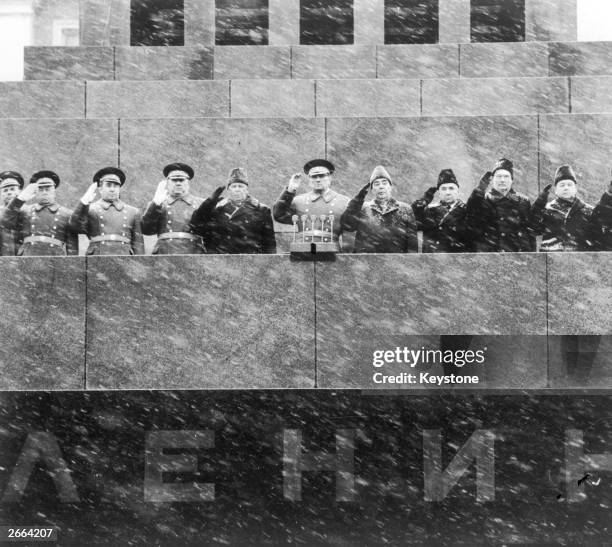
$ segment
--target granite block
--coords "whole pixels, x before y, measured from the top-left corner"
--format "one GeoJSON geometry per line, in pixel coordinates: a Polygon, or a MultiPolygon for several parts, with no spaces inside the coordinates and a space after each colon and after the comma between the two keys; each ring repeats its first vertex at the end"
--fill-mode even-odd
{"type": "Polygon", "coordinates": [[[609,151],[612,147],[612,116],[605,114],[586,115],[572,114],[570,115],[548,115],[540,117],[540,179],[543,185],[553,182],[555,169],[562,164],[570,164],[574,168],[578,181],[579,196],[591,204],[596,204],[610,182],[610,170],[609,151]]]}
{"type": "Polygon", "coordinates": [[[185,45],[190,46],[213,46],[215,41],[215,0],[184,0],[185,45]]]}
{"type": "Polygon", "coordinates": [[[463,44],[459,45],[460,59],[461,77],[494,78],[525,77],[545,77],[549,76],[548,67],[548,44],[538,42],[524,43],[486,43],[463,44]]]}
{"type": "Polygon", "coordinates": [[[87,386],[94,389],[204,389],[305,388],[314,386],[314,292],[312,263],[292,263],[284,256],[189,256],[88,259],[87,386]]]}
{"type": "Polygon", "coordinates": [[[268,0],[269,34],[269,45],[274,46],[298,45],[300,42],[300,0],[268,0]]]}
{"type": "Polygon", "coordinates": [[[249,177],[251,194],[269,206],[273,204],[293,173],[300,172],[304,163],[313,157],[325,157],[325,123],[323,119],[243,119],[121,120],[121,165],[135,182],[126,189],[126,199],[142,208],[152,197],[161,178],[163,165],[181,160],[195,169],[195,177],[191,185],[192,192],[199,196],[208,196],[220,185],[225,185],[231,168],[241,166],[246,169],[249,177]]]}
{"type": "Polygon", "coordinates": [[[315,83],[310,80],[231,80],[231,117],[247,118],[278,117],[282,118],[301,117],[310,117],[315,116],[315,83]]]}
{"type": "Polygon", "coordinates": [[[85,260],[75,257],[0,257],[0,265],[3,281],[0,287],[0,299],[3,311],[1,323],[0,366],[0,390],[53,390],[82,389],[84,384],[85,346],[85,260]]]}
{"type": "Polygon", "coordinates": [[[612,113],[612,96],[610,92],[610,86],[612,83],[612,76],[592,76],[590,77],[572,77],[570,82],[571,90],[571,112],[579,114],[590,113],[612,113]]]}
{"type": "Polygon", "coordinates": [[[384,2],[373,2],[370,0],[354,0],[353,8],[354,24],[354,45],[363,45],[384,44],[385,36],[385,10],[384,2]]]}
{"type": "Polygon", "coordinates": [[[612,42],[581,42],[565,43],[549,43],[550,59],[550,76],[569,76],[612,75],[612,69],[610,63],[610,59],[612,55],[612,42]]]}
{"type": "Polygon", "coordinates": [[[418,116],[420,112],[420,82],[416,80],[321,80],[316,82],[316,114],[321,117],[354,116],[359,117],[418,116]]]}
{"type": "Polygon", "coordinates": [[[87,97],[87,118],[185,118],[208,117],[225,117],[229,115],[229,83],[225,81],[190,81],[177,80],[173,81],[145,81],[89,82],[87,97]]]}
{"type": "Polygon", "coordinates": [[[436,185],[438,174],[442,169],[452,168],[460,184],[460,196],[466,200],[484,172],[491,169],[497,158],[506,157],[513,159],[515,167],[515,189],[532,197],[537,196],[538,162],[536,151],[538,146],[537,118],[533,116],[511,117],[357,118],[330,118],[327,122],[327,156],[336,166],[334,187],[351,197],[357,193],[376,165],[384,164],[395,182],[394,192],[397,199],[410,202],[421,197],[427,188],[436,185]]]}
{"type": "MultiPolygon", "coordinates": [[[[409,335],[546,335],[546,308],[545,257],[539,254],[518,254],[409,255],[339,255],[334,263],[320,263],[316,268],[317,360],[323,386],[330,387],[366,387],[362,383],[373,376],[372,358],[374,350],[390,350],[408,345],[406,341],[409,335]]],[[[508,358],[511,345],[499,348],[491,368],[485,363],[485,375],[491,373],[491,385],[527,386],[532,382],[536,385],[545,385],[545,343],[528,343],[534,359],[525,358],[525,352],[513,359],[508,358]],[[513,371],[503,371],[508,362],[518,363],[513,371]]],[[[372,380],[368,380],[367,387],[375,388],[372,380]]]]}
{"type": "Polygon", "coordinates": [[[3,449],[0,453],[3,491],[15,495],[15,501],[1,501],[5,522],[58,526],[64,545],[197,545],[216,543],[227,545],[438,545],[545,544],[602,545],[609,541],[609,491],[605,486],[609,471],[595,468],[591,455],[608,454],[612,432],[609,395],[477,394],[442,393],[408,397],[404,394],[321,391],[246,391],[6,393],[0,395],[3,449]],[[180,484],[195,491],[194,499],[165,504],[150,498],[152,486],[168,492],[180,484]],[[198,485],[214,485],[213,500],[197,499],[198,485]],[[587,470],[602,480],[599,487],[586,481],[576,485],[587,470]],[[157,473],[162,462],[169,464],[166,473],[157,473]],[[23,468],[32,461],[33,474],[23,468]],[[298,471],[291,474],[293,462],[299,464],[298,471]],[[35,446],[46,450],[23,450],[35,446]]]}
{"type": "Polygon", "coordinates": [[[80,29],[80,46],[122,46],[130,44],[130,14],[131,0],[79,0],[80,29]]]}
{"type": "Polygon", "coordinates": [[[439,6],[439,42],[455,44],[462,43],[469,43],[471,30],[470,11],[470,0],[438,0],[439,6]]]}
{"type": "Polygon", "coordinates": [[[376,78],[376,46],[293,46],[292,51],[292,77],[298,79],[327,79],[376,78]]]}
{"type": "Polygon", "coordinates": [[[549,351],[549,360],[550,382],[553,387],[560,388],[575,388],[610,389],[612,385],[612,336],[606,335],[560,335],[558,336],[550,336],[548,341],[549,351]]]}
{"type": "Polygon", "coordinates": [[[459,54],[457,45],[443,44],[434,44],[420,45],[386,45],[377,47],[377,78],[448,78],[459,77],[459,54]]]}
{"type": "Polygon", "coordinates": [[[141,46],[137,47],[115,47],[116,80],[209,80],[213,78],[213,48],[200,46],[141,46]]]}
{"type": "MultiPolygon", "coordinates": [[[[377,332],[375,336],[356,337],[352,341],[351,354],[324,346],[317,351],[317,387],[333,389],[417,390],[458,389],[533,389],[547,387],[547,340],[545,335],[483,336],[457,336],[399,335],[394,332],[385,333],[377,332]],[[449,378],[449,383],[432,382],[432,377],[444,375],[445,371],[463,379],[449,378]],[[384,362],[384,353],[390,351],[393,355],[393,362],[384,362]],[[458,365],[451,363],[449,351],[454,352],[458,365]],[[416,363],[410,351],[421,352],[416,363]],[[445,367],[442,362],[445,357],[449,362],[445,367]]],[[[436,315],[444,310],[435,310],[436,315]]]]}
{"type": "Polygon", "coordinates": [[[217,46],[214,50],[214,79],[278,79],[291,77],[291,54],[290,47],[258,46],[217,46]]]}
{"type": "Polygon", "coordinates": [[[577,0],[525,0],[525,41],[577,41],[577,0]]]}
{"type": "Polygon", "coordinates": [[[24,47],[24,80],[114,80],[114,52],[112,47],[24,47]]]}
{"type": "Polygon", "coordinates": [[[465,79],[450,79],[424,80],[422,89],[423,105],[422,111],[424,116],[442,116],[447,115],[470,116],[513,115],[545,113],[569,113],[569,96],[567,79],[563,78],[467,78],[465,79]]]}
{"type": "Polygon", "coordinates": [[[550,335],[605,335],[612,334],[612,316],[609,311],[612,304],[612,284],[610,280],[610,253],[603,252],[599,253],[548,253],[548,321],[550,335]]]}
{"type": "Polygon", "coordinates": [[[5,118],[83,118],[85,114],[85,83],[76,81],[25,81],[21,82],[0,82],[0,119],[5,118]]]}
{"type": "Polygon", "coordinates": [[[57,192],[57,198],[59,203],[69,208],[75,207],[78,201],[89,185],[94,173],[103,166],[116,166],[118,159],[118,125],[116,120],[0,120],[0,156],[6,169],[16,170],[24,175],[27,181],[34,172],[45,169],[55,170],[62,180],[57,192]]]}

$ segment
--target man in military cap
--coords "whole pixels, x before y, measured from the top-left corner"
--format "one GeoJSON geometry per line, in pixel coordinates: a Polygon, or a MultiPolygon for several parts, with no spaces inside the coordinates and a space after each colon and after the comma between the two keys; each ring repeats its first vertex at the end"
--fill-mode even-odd
{"type": "Polygon", "coordinates": [[[281,223],[294,225],[296,230],[300,233],[303,241],[329,241],[338,242],[342,232],[341,217],[345,211],[349,202],[349,198],[331,189],[332,178],[335,168],[332,163],[324,159],[314,159],[305,164],[303,170],[308,177],[310,191],[296,196],[301,183],[302,173],[292,175],[288,184],[273,206],[274,219],[281,223]]]}
{"type": "Polygon", "coordinates": [[[4,212],[3,227],[8,230],[15,230],[18,239],[22,243],[17,255],[28,256],[47,256],[78,255],[78,238],[70,223],[70,211],[56,203],[56,190],[60,183],[60,178],[55,172],[46,170],[35,173],[30,180],[30,184],[23,189],[10,202],[4,212]],[[34,200],[33,204],[25,205],[29,200],[34,200]]]}
{"type": "Polygon", "coordinates": [[[514,180],[513,164],[510,160],[502,158],[495,165],[492,171],[485,173],[468,200],[466,215],[476,252],[530,252],[535,251],[535,240],[530,229],[530,203],[527,197],[515,191],[512,187],[514,180]]]}
{"type": "Polygon", "coordinates": [[[469,252],[471,248],[466,220],[466,205],[459,197],[459,184],[455,175],[451,169],[444,169],[439,173],[436,187],[430,187],[421,198],[411,203],[420,228],[423,232],[423,253],[434,253],[439,252],[448,253],[469,252]],[[432,201],[437,191],[439,200],[432,201]]]}
{"type": "Polygon", "coordinates": [[[217,188],[211,197],[203,201],[199,208],[194,212],[191,222],[193,231],[204,238],[204,242],[208,253],[217,254],[250,254],[257,253],[272,254],[276,253],[276,243],[271,212],[268,207],[249,195],[249,182],[246,172],[241,168],[234,168],[230,173],[227,185],[217,188]],[[221,198],[225,191],[228,197],[221,198]]]}
{"type": "Polygon", "coordinates": [[[370,177],[369,181],[349,203],[341,218],[342,229],[348,231],[356,231],[354,253],[394,253],[417,252],[417,228],[414,214],[409,204],[399,201],[392,197],[393,183],[388,171],[381,165],[375,167],[370,177]],[[374,200],[363,203],[370,189],[374,196],[374,200]]]}
{"type": "Polygon", "coordinates": [[[14,230],[7,229],[2,226],[6,208],[13,198],[23,189],[24,183],[23,177],[18,173],[14,171],[5,171],[0,174],[0,236],[2,244],[1,247],[1,254],[5,256],[15,256],[22,243],[18,239],[18,233],[14,230]]]}
{"type": "Polygon", "coordinates": [[[126,204],[120,199],[120,190],[126,179],[124,172],[114,167],[106,167],[98,171],[93,178],[93,182],[81,199],[71,218],[72,225],[81,233],[86,234],[90,240],[86,255],[139,255],[144,254],[144,244],[142,232],[140,211],[136,208],[126,204]],[[94,201],[99,191],[100,199],[94,201]]]}
{"type": "Polygon", "coordinates": [[[194,172],[190,166],[182,163],[172,163],[163,168],[164,179],[158,186],[152,201],[148,205],[142,218],[143,235],[157,235],[158,238],[152,254],[201,254],[205,252],[203,242],[201,237],[193,233],[190,222],[194,212],[202,203],[204,199],[190,195],[190,182],[193,178],[194,172]]]}

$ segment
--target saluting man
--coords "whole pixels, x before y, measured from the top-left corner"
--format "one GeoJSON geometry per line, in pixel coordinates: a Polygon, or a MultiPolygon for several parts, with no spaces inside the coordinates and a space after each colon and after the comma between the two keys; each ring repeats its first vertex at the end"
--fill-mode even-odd
{"type": "Polygon", "coordinates": [[[190,166],[182,163],[172,163],[163,168],[164,179],[158,186],[152,201],[148,205],[142,218],[142,229],[144,235],[157,235],[158,238],[152,254],[203,254],[205,250],[201,237],[193,233],[190,222],[194,212],[203,202],[203,198],[196,197],[190,194],[190,182],[194,176],[194,171],[190,166]]]}
{"type": "Polygon", "coordinates": [[[476,252],[535,252],[535,239],[531,231],[530,220],[530,213],[531,205],[529,199],[522,194],[515,191],[513,187],[514,179],[513,163],[509,159],[501,158],[495,165],[492,171],[485,172],[477,187],[473,191],[466,205],[466,217],[476,252]]]}
{"type": "Polygon", "coordinates": [[[1,254],[5,256],[16,256],[21,245],[16,231],[2,227],[3,219],[5,215],[6,208],[13,198],[23,189],[24,183],[24,178],[17,172],[11,170],[0,173],[0,234],[2,243],[1,250],[1,254]]]}
{"type": "Polygon", "coordinates": [[[276,243],[271,212],[270,208],[249,195],[249,182],[246,172],[241,168],[235,168],[230,171],[227,185],[216,189],[210,197],[203,201],[199,208],[195,211],[191,221],[195,233],[204,237],[207,252],[213,254],[276,254],[276,243]],[[227,197],[222,197],[223,192],[227,192],[227,197]]]}
{"type": "Polygon", "coordinates": [[[19,256],[51,256],[78,255],[78,238],[70,223],[70,210],[56,203],[56,190],[60,183],[60,178],[55,172],[45,170],[35,173],[30,180],[30,184],[11,200],[4,212],[3,222],[3,229],[16,231],[17,239],[23,242],[18,252],[19,256]],[[35,200],[33,204],[25,205],[29,200],[35,200]]]}
{"type": "Polygon", "coordinates": [[[144,242],[142,232],[140,212],[137,208],[126,204],[120,198],[120,190],[126,179],[124,172],[118,168],[107,167],[100,170],[94,175],[93,182],[81,199],[71,218],[71,225],[81,233],[86,234],[90,240],[86,255],[139,255],[144,254],[144,242]],[[100,199],[94,202],[97,192],[99,192],[100,199]]]}
{"type": "Polygon", "coordinates": [[[422,197],[411,204],[420,227],[423,232],[423,253],[452,253],[469,252],[471,248],[466,218],[466,205],[459,197],[459,184],[452,169],[443,169],[438,176],[437,186],[429,188],[422,197]],[[432,201],[437,191],[439,197],[438,201],[432,201]]]}
{"type": "Polygon", "coordinates": [[[349,202],[349,198],[331,189],[332,178],[335,168],[332,163],[324,159],[314,159],[305,164],[303,170],[308,177],[310,191],[304,194],[296,195],[301,183],[302,173],[292,175],[288,184],[273,206],[273,214],[276,221],[285,224],[295,224],[307,243],[313,240],[326,242],[330,239],[337,243],[342,232],[341,217],[345,211],[349,202]]]}

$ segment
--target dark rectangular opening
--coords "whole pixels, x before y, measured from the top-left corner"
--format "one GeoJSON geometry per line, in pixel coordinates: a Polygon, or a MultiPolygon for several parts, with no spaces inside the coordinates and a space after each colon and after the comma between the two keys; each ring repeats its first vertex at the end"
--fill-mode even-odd
{"type": "Polygon", "coordinates": [[[268,45],[269,19],[268,0],[216,0],[216,33],[215,44],[220,45],[268,45]]]}
{"type": "Polygon", "coordinates": [[[385,28],[385,44],[426,44],[437,43],[439,39],[439,29],[438,0],[385,0],[384,8],[385,28]]]}
{"type": "Polygon", "coordinates": [[[304,45],[330,45],[353,44],[354,40],[354,25],[353,0],[301,0],[300,9],[300,43],[304,45]]]}
{"type": "Polygon", "coordinates": [[[133,46],[184,46],[184,0],[131,0],[130,43],[133,46]]]}
{"type": "Polygon", "coordinates": [[[471,0],[471,42],[517,42],[525,40],[525,0],[471,0]]]}

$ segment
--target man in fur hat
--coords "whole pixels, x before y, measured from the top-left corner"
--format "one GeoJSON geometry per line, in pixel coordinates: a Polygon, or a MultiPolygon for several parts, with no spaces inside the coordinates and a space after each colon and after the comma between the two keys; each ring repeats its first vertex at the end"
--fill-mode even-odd
{"type": "Polygon", "coordinates": [[[163,172],[165,179],[159,183],[153,199],[146,208],[142,218],[143,235],[157,235],[157,241],[151,254],[201,254],[205,252],[202,238],[194,234],[190,226],[190,222],[194,212],[202,203],[204,199],[191,195],[190,190],[190,182],[194,176],[194,171],[190,166],[182,163],[173,163],[164,167],[163,172]]]}
{"type": "Polygon", "coordinates": [[[439,173],[437,186],[429,188],[422,197],[411,204],[420,228],[423,232],[423,253],[429,253],[443,252],[448,253],[469,252],[471,248],[467,231],[466,218],[466,205],[459,197],[459,183],[451,169],[444,169],[439,173]],[[437,191],[439,198],[436,202],[433,199],[437,191]]]}
{"type": "Polygon", "coordinates": [[[530,252],[535,251],[535,240],[531,233],[530,226],[530,203],[527,197],[517,192],[512,188],[514,180],[513,164],[510,160],[502,158],[495,165],[492,171],[485,173],[469,198],[466,206],[467,210],[466,214],[468,226],[473,239],[474,251],[479,252],[530,252]]]}
{"type": "Polygon", "coordinates": [[[24,183],[23,177],[18,173],[14,171],[5,171],[0,174],[0,224],[1,254],[4,256],[16,256],[21,245],[17,231],[2,227],[3,221],[7,207],[14,197],[23,189],[24,183]]]}
{"type": "Polygon", "coordinates": [[[332,242],[338,243],[342,232],[341,223],[341,217],[349,203],[349,198],[331,189],[335,167],[330,161],[323,159],[315,159],[306,163],[303,168],[304,174],[308,176],[309,192],[296,195],[301,185],[302,173],[296,173],[292,175],[287,186],[274,204],[273,209],[274,218],[277,222],[285,224],[294,224],[300,235],[300,240],[307,242],[313,241],[332,242]]]}
{"type": "Polygon", "coordinates": [[[241,168],[231,169],[227,185],[217,188],[210,198],[205,200],[194,213],[191,220],[191,226],[195,234],[202,236],[208,253],[217,254],[276,254],[276,243],[271,212],[270,208],[249,195],[249,182],[246,172],[241,168]],[[225,191],[226,197],[221,197],[225,191]]]}
{"type": "Polygon", "coordinates": [[[354,253],[396,253],[417,252],[417,228],[414,214],[409,204],[398,201],[392,197],[393,187],[392,180],[388,172],[384,167],[379,165],[375,167],[370,177],[369,181],[349,203],[341,218],[342,229],[348,231],[356,231],[354,253]],[[374,196],[373,200],[364,202],[369,190],[374,196]]]}
{"type": "Polygon", "coordinates": [[[554,179],[554,187],[555,199],[548,201],[553,184],[547,185],[534,203],[531,212],[531,222],[534,233],[542,236],[541,251],[587,251],[593,248],[593,238],[590,232],[593,207],[577,197],[576,175],[570,165],[562,165],[556,171],[554,179]]]}
{"type": "Polygon", "coordinates": [[[30,180],[30,184],[11,200],[4,212],[3,221],[3,229],[17,232],[17,240],[23,242],[17,255],[26,256],[51,256],[78,255],[78,238],[76,233],[70,225],[70,210],[56,203],[56,190],[60,183],[60,178],[55,172],[46,170],[35,173],[30,180]],[[33,204],[24,205],[33,199],[33,204]]]}
{"type": "Polygon", "coordinates": [[[144,243],[141,224],[141,216],[139,210],[135,207],[128,205],[120,199],[120,191],[126,180],[125,172],[115,167],[107,167],[97,171],[93,178],[93,182],[81,199],[71,218],[71,223],[79,232],[88,236],[90,240],[87,255],[144,255],[144,243]],[[100,199],[96,200],[96,196],[99,192],[100,199]]]}

